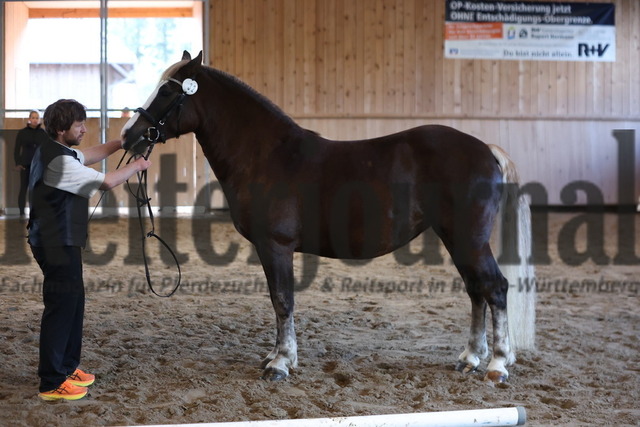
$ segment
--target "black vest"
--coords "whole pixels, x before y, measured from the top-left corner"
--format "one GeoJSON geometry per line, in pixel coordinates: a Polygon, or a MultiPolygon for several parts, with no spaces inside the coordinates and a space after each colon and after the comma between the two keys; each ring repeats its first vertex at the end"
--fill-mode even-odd
{"type": "Polygon", "coordinates": [[[62,246],[77,246],[84,247],[87,239],[88,221],[88,199],[84,197],[49,186],[44,183],[44,172],[53,159],[62,155],[71,156],[77,160],[76,152],[50,139],[37,149],[32,161],[29,181],[30,197],[30,212],[28,240],[30,245],[39,247],[62,246]]]}

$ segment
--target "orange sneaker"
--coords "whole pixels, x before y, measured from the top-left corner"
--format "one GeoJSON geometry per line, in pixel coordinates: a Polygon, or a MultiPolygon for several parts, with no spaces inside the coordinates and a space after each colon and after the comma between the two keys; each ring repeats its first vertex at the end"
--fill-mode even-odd
{"type": "Polygon", "coordinates": [[[95,380],[95,376],[91,374],[86,373],[80,369],[76,369],[75,372],[67,377],[67,381],[74,385],[82,387],[87,387],[93,384],[95,380]]]}
{"type": "Polygon", "coordinates": [[[84,387],[80,387],[73,384],[68,381],[64,381],[60,386],[53,390],[46,392],[42,392],[38,395],[44,400],[51,401],[60,399],[71,400],[77,400],[85,397],[88,392],[88,388],[84,387]]]}

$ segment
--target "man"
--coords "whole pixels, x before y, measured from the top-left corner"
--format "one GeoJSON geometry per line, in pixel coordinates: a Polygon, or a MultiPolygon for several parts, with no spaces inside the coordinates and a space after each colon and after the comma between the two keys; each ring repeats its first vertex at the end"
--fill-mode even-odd
{"type": "Polygon", "coordinates": [[[40,113],[35,110],[30,111],[26,127],[19,131],[17,135],[14,152],[15,168],[20,174],[20,186],[18,200],[19,214],[22,219],[25,215],[26,197],[31,164],[33,156],[38,146],[44,141],[48,139],[46,132],[42,128],[40,122],[40,113]]]}
{"type": "Polygon", "coordinates": [[[86,116],[85,107],[74,100],[62,99],[48,106],[44,114],[44,123],[49,139],[38,148],[32,162],[30,180],[30,214],[28,239],[33,255],[44,275],[43,290],[44,310],[41,323],[40,342],[40,359],[38,371],[40,382],[39,396],[46,400],[76,400],[85,396],[95,377],[78,369],[80,361],[85,300],[81,251],[86,243],[88,228],[88,199],[99,190],[108,190],[124,182],[137,172],[146,170],[151,164],[142,157],[120,169],[105,174],[87,166],[103,160],[121,148],[121,142],[117,140],[94,146],[82,151],[72,148],[80,144],[86,132],[85,122],[86,116]]]}

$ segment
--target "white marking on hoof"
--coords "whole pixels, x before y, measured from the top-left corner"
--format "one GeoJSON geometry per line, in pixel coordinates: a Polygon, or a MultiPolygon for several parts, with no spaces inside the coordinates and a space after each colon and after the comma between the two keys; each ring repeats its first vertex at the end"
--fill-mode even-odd
{"type": "Polygon", "coordinates": [[[281,380],[289,376],[290,369],[297,367],[297,356],[294,361],[282,355],[279,355],[274,359],[267,363],[265,367],[263,372],[262,379],[270,380],[275,381],[281,380]]]}
{"type": "Polygon", "coordinates": [[[512,352],[508,359],[501,357],[494,357],[490,362],[487,368],[487,373],[485,377],[485,381],[491,381],[495,383],[500,383],[504,382],[509,378],[509,374],[505,366],[515,363],[515,358],[512,352]]]}
{"type": "Polygon", "coordinates": [[[498,384],[504,383],[508,380],[508,375],[504,375],[503,373],[496,371],[488,371],[484,379],[486,381],[498,384]]]}
{"type": "Polygon", "coordinates": [[[284,372],[273,368],[268,368],[263,371],[261,378],[261,379],[269,381],[279,381],[284,379],[288,377],[288,372],[284,372]]]}
{"type": "Polygon", "coordinates": [[[467,373],[475,371],[480,364],[481,358],[467,349],[465,349],[461,354],[458,359],[458,363],[456,369],[457,370],[466,374],[467,373]]]}

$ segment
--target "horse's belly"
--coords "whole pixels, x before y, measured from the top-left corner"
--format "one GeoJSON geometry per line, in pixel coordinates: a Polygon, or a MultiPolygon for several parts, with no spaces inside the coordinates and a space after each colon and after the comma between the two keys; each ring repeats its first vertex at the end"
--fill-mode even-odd
{"type": "Polygon", "coordinates": [[[317,227],[318,232],[303,235],[300,252],[310,253],[325,257],[341,259],[369,259],[387,254],[407,244],[429,227],[422,221],[410,222],[404,219],[389,217],[384,218],[378,215],[370,214],[370,216],[363,216],[363,221],[353,223],[346,217],[334,217],[332,221],[324,223],[322,227],[317,227]]]}

